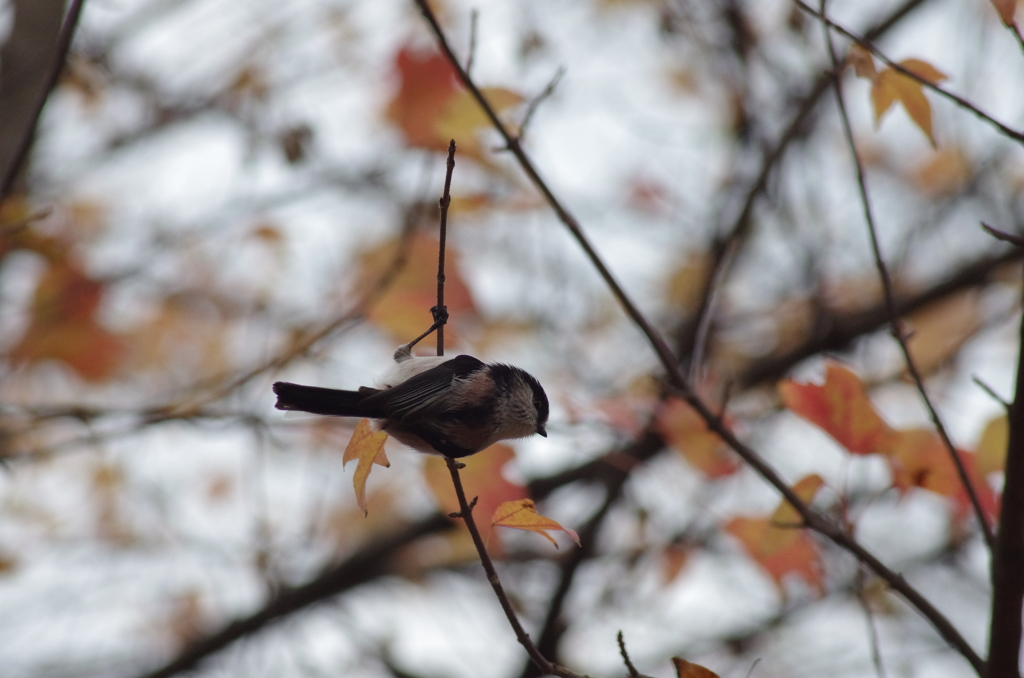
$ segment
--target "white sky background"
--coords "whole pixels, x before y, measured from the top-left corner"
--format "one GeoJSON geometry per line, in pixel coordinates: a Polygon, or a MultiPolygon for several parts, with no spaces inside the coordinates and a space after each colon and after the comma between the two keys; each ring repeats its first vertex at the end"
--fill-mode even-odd
{"type": "MultiPolygon", "coordinates": [[[[396,51],[410,40],[429,46],[424,23],[410,3],[394,1],[272,0],[88,0],[81,26],[82,43],[106,44],[115,68],[151,80],[168,100],[205,96],[231,80],[240,61],[255,64],[268,75],[270,103],[254,113],[247,129],[225,115],[210,114],[169,126],[153,137],[107,153],[105,141],[135,126],[144,110],[135,92],[114,90],[93,110],[75,92],[61,91],[48,104],[34,166],[52,201],[82,198],[104,203],[109,227],[85,253],[91,271],[109,274],[145,263],[150,284],[187,283],[197,260],[223,285],[263,299],[278,320],[307,321],[333,310],[358,252],[395,234],[402,215],[393,198],[435,200],[442,180],[442,160],[408,148],[381,115],[394,86],[390,67],[396,51]],[[290,167],[271,139],[276,131],[300,121],[315,130],[309,162],[290,167]],[[260,221],[273,222],[287,235],[284,257],[247,244],[245,234],[260,221]],[[355,176],[380,169],[386,187],[378,191],[323,187],[324,175],[355,176]],[[194,259],[164,255],[156,233],[197,234],[194,259]]],[[[272,566],[288,582],[302,582],[327,560],[330,548],[305,533],[310,508],[351,496],[351,470],[341,471],[339,455],[296,450],[297,435],[260,439],[238,426],[171,424],[0,474],[0,547],[15,554],[20,567],[0,579],[0,664],[4,677],[128,676],[173,653],[159,626],[177,597],[195,592],[212,627],[257,608],[266,594],[251,557],[268,532],[272,566]],[[97,457],[117,462],[130,480],[129,519],[144,542],[122,549],[94,539],[86,478],[97,457]],[[237,483],[227,500],[212,502],[205,488],[217,473],[237,483]]],[[[473,3],[449,1],[445,18],[454,46],[465,53],[471,8],[480,10],[474,78],[534,95],[564,66],[565,76],[533,120],[526,146],[555,192],[577,215],[607,261],[645,311],[664,318],[664,281],[731,213],[721,197],[755,172],[758,158],[735,158],[714,65],[696,62],[697,48],[659,38],[654,3],[600,9],[595,2],[549,0],[473,3]],[[640,215],[627,204],[626,187],[633,177],[666,186],[671,203],[663,213],[640,215]],[[542,35],[547,48],[527,60],[515,57],[527,27],[542,35]],[[695,92],[674,90],[668,72],[682,64],[695,74],[695,92]]],[[[753,676],[874,676],[863,611],[844,599],[806,608],[738,662],[709,644],[717,634],[755,626],[778,610],[772,582],[721,539],[666,590],[654,559],[637,575],[618,562],[594,561],[579,576],[566,608],[577,621],[562,642],[574,667],[603,677],[623,674],[614,633],[621,628],[641,671],[670,676],[667,656],[684,652],[726,676],[745,676],[752,656],[761,659],[753,676]]],[[[604,425],[570,426],[565,401],[588,403],[654,369],[654,356],[552,215],[538,210],[453,221],[449,238],[483,315],[543,319],[539,339],[500,343],[485,358],[517,363],[539,375],[556,401],[551,438],[519,444],[515,472],[532,478],[603,453],[615,434],[604,425]],[[604,315],[617,319],[600,335],[587,328],[604,315]]],[[[200,676],[384,676],[387,672],[369,656],[386,645],[398,665],[422,676],[517,676],[524,658],[475,564],[472,579],[439,572],[419,582],[383,581],[285,621],[211,660],[200,676]]],[[[802,283],[797,242],[819,242],[824,269],[837,278],[866,269],[871,255],[835,111],[813,138],[789,155],[777,191],[793,209],[792,221],[772,212],[724,294],[724,310],[737,316],[763,309],[802,283]]],[[[924,58],[949,75],[949,86],[1010,125],[1022,122],[1022,55],[982,0],[936,0],[882,43],[890,56],[924,58]]],[[[954,570],[916,566],[942,541],[946,527],[936,498],[917,494],[901,502],[881,501],[865,514],[857,536],[913,579],[980,649],[986,641],[986,561],[979,546],[954,570]]],[[[674,455],[656,460],[629,483],[626,505],[644,507],[653,533],[669,535],[693,518],[770,511],[778,499],[760,480],[745,474],[709,497],[696,474],[674,455]]],[[[930,156],[927,140],[898,109],[873,130],[866,82],[848,80],[845,89],[859,139],[879,150],[890,166],[871,176],[886,251],[899,251],[909,227],[939,208],[888,178],[930,156]]],[[[969,380],[975,374],[1004,396],[1012,393],[1014,299],[985,300],[1005,320],[980,335],[933,387],[956,441],[969,446],[998,407],[969,380]]],[[[365,326],[333,338],[317,357],[256,381],[231,407],[275,417],[269,384],[277,378],[345,387],[368,383],[386,368],[393,345],[380,332],[365,326]]],[[[867,459],[850,461],[826,435],[789,416],[758,427],[753,442],[790,479],[817,471],[834,483],[886,484],[867,459]]],[[[766,111],[779,104],[779,82],[809,82],[826,67],[817,25],[802,44],[780,29],[791,9],[785,1],[746,2],[772,66],[755,85],[766,111]]],[[[964,676],[972,673],[908,607],[877,621],[891,676],[964,676]]],[[[921,277],[933,276],[952,259],[991,248],[977,222],[1004,219],[1008,207],[979,202],[971,212],[937,216],[907,267],[921,277]]],[[[47,402],[54,392],[107,405],[130,406],[172,397],[181,383],[148,379],[88,391],[57,367],[20,386],[22,402],[47,402]]],[[[939,145],[957,144],[979,162],[1003,153],[1020,169],[1021,153],[985,126],[932,96],[939,145]]],[[[0,271],[2,341],[18,335],[39,264],[26,258],[0,271]]],[[[391,470],[376,469],[370,487],[401,486],[401,510],[414,517],[434,508],[412,454],[393,453],[391,470]]],[[[554,571],[548,562],[504,567],[501,572],[529,615],[541,615],[554,571]]],[[[280,338],[255,321],[237,327],[234,360],[251,365],[277,347],[280,338]]],[[[890,423],[924,425],[927,417],[905,384],[875,394],[890,423]]],[[[105,317],[125,327],[146,310],[146,282],[111,295],[105,317]]],[[[861,29],[896,3],[832,0],[832,12],[843,24],[861,29]]],[[[600,539],[625,552],[637,541],[635,512],[619,508],[600,539]]],[[[866,377],[888,374],[898,362],[890,348],[862,347],[850,357],[866,377]]],[[[556,495],[544,512],[572,527],[593,509],[590,497],[556,495]]],[[[454,192],[481,180],[464,161],[456,166],[454,192]]],[[[797,586],[789,605],[809,603],[797,586]]]]}

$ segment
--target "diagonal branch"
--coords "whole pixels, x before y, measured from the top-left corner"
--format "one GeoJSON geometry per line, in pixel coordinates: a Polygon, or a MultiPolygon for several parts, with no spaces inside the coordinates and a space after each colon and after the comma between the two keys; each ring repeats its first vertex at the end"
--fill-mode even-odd
{"type": "MultiPolygon", "coordinates": [[[[35,64],[21,64],[23,54],[6,54],[3,67],[13,73],[0,76],[0,83],[12,85],[21,89],[26,100],[15,96],[4,87],[0,87],[0,93],[19,110],[15,112],[6,109],[8,105],[0,109],[16,119],[6,119],[3,124],[8,127],[3,136],[16,135],[11,148],[7,149],[7,143],[2,144],[11,154],[7,157],[0,157],[0,199],[7,197],[13,189],[16,178],[30,150],[38,121],[50,93],[56,85],[63,70],[85,0],[72,0],[62,23],[53,48],[45,78],[37,82],[19,82],[19,78],[25,80],[26,74],[32,76],[36,69],[35,64]]],[[[32,8],[27,2],[15,2],[15,27],[17,31],[22,14],[40,13],[50,11],[41,3],[32,8]]],[[[39,44],[22,44],[26,52],[38,51],[39,44]]],[[[58,2],[57,13],[63,3],[58,2]]],[[[39,39],[39,35],[25,37],[39,39]]]]}
{"type": "Polygon", "coordinates": [[[463,68],[451,48],[427,0],[414,0],[430,26],[441,49],[464,85],[470,91],[525,172],[576,240],[630,318],[646,337],[667,373],[668,380],[704,421],[708,428],[720,437],[796,508],[806,526],[818,532],[849,552],[884,579],[922,614],[945,640],[957,649],[972,665],[979,674],[984,673],[984,663],[946,617],[900,575],[892,571],[832,521],[803,502],[775,469],[754,450],[738,439],[724,423],[692,389],[679,369],[677,359],[662,336],[639,310],[594,249],[574,216],[564,207],[544,181],[516,138],[500,120],[495,111],[463,68]]]}
{"type": "MultiPolygon", "coordinates": [[[[875,220],[868,192],[863,165],[857,151],[841,85],[836,85],[835,92],[844,134],[855,167],[858,189],[871,244],[873,257],[882,285],[886,309],[893,335],[898,343],[908,370],[957,471],[960,480],[968,496],[989,550],[994,550],[995,540],[992,528],[986,517],[976,490],[963,462],[926,390],[922,377],[908,346],[896,302],[892,281],[880,247],[875,220]]],[[[835,51],[829,27],[825,25],[825,38],[832,64],[838,78],[841,71],[840,63],[835,51]]]]}

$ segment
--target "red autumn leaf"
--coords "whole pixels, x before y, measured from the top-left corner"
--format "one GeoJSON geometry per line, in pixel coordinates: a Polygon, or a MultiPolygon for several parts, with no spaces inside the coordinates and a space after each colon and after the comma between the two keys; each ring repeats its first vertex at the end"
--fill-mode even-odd
{"type": "Polygon", "coordinates": [[[388,437],[386,432],[373,430],[368,419],[363,418],[359,421],[345,450],[343,457],[343,465],[354,459],[358,460],[356,470],[353,477],[353,483],[358,505],[366,516],[368,512],[365,491],[366,483],[373,465],[390,466],[383,448],[384,444],[388,437]]]}
{"type": "MultiPolygon", "coordinates": [[[[805,529],[800,528],[799,513],[784,499],[769,518],[737,517],[726,523],[725,530],[737,538],[750,556],[772,577],[780,591],[784,594],[783,579],[788,575],[798,575],[820,592],[822,588],[822,575],[818,548],[805,529]]],[[[824,483],[818,475],[810,475],[798,482],[793,488],[799,497],[808,503],[824,483]]]]}
{"type": "Polygon", "coordinates": [[[882,419],[870,401],[862,383],[853,372],[837,363],[829,361],[826,366],[826,375],[824,385],[801,384],[788,380],[781,382],[778,388],[785,406],[791,411],[821,428],[853,454],[869,454],[879,451],[879,447],[892,435],[892,429],[882,419]]]}
{"type": "Polygon", "coordinates": [[[10,352],[11,362],[33,364],[48,360],[55,360],[65,363],[85,379],[91,381],[102,381],[112,376],[124,354],[125,345],[118,336],[101,325],[95,316],[105,292],[105,284],[91,278],[66,258],[52,262],[39,282],[30,308],[31,320],[24,334],[10,352]]]}
{"type": "Polygon", "coordinates": [[[738,470],[739,464],[728,447],[715,433],[709,431],[703,419],[684,400],[672,398],[665,401],[658,411],[655,424],[658,431],[672,448],[676,450],[692,465],[712,479],[732,474],[738,470]]]}
{"type": "Polygon", "coordinates": [[[398,89],[387,107],[386,116],[400,128],[410,146],[442,151],[447,149],[448,139],[440,140],[436,132],[437,122],[448,105],[451,97],[457,92],[459,87],[456,74],[446,58],[438,52],[422,52],[407,46],[401,49],[396,56],[394,65],[399,81],[398,89]]]}
{"type": "MultiPolygon", "coordinates": [[[[528,498],[528,492],[525,487],[507,480],[501,470],[516,455],[510,446],[498,443],[474,455],[460,460],[466,466],[459,471],[468,501],[477,496],[478,500],[473,516],[492,517],[498,506],[509,501],[528,498]]],[[[461,511],[445,461],[442,457],[431,456],[426,459],[423,471],[427,483],[439,505],[441,512],[452,513],[461,511]]],[[[489,532],[490,526],[483,521],[477,520],[482,532],[489,532]]]]}
{"type": "Polygon", "coordinates": [[[563,531],[575,541],[577,545],[581,546],[578,534],[573,530],[563,527],[557,522],[536,512],[534,501],[530,499],[519,499],[505,502],[498,506],[493,515],[492,526],[500,526],[535,532],[547,538],[557,548],[558,544],[547,532],[554,530],[563,531]]]}
{"type": "Polygon", "coordinates": [[[677,657],[672,657],[672,661],[677,674],[677,678],[720,678],[717,674],[702,666],[690,662],[684,659],[677,657]]]}
{"type": "MultiPolygon", "coordinates": [[[[438,151],[446,150],[451,139],[455,140],[461,157],[471,157],[486,162],[485,149],[477,136],[480,130],[490,126],[491,122],[472,94],[461,87],[455,71],[444,56],[436,52],[422,52],[407,46],[398,51],[394,64],[399,83],[398,89],[387,107],[386,116],[401,129],[409,146],[438,151]]],[[[524,98],[518,93],[504,88],[484,87],[481,92],[492,108],[499,113],[522,102],[524,98]]]]}

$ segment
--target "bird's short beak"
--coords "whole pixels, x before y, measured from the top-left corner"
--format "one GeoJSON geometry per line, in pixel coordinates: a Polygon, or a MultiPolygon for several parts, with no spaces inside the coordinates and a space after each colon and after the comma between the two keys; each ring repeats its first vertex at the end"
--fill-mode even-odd
{"type": "Polygon", "coordinates": [[[545,428],[544,424],[538,424],[537,428],[536,433],[544,437],[547,437],[547,432],[545,428]]]}

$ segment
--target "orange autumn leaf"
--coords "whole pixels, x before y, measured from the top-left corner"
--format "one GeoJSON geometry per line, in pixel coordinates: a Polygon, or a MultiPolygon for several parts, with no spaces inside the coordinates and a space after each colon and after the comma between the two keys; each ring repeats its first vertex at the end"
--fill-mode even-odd
{"type": "Polygon", "coordinates": [[[578,546],[582,545],[576,532],[562,526],[557,522],[536,512],[534,501],[530,499],[520,499],[505,502],[498,506],[492,517],[492,526],[499,526],[535,532],[542,535],[558,548],[558,544],[548,532],[553,530],[562,531],[574,540],[578,546]]]}
{"type": "MultiPolygon", "coordinates": [[[[897,431],[883,451],[889,463],[893,476],[893,486],[903,494],[915,486],[952,499],[957,516],[965,516],[970,510],[969,498],[948,449],[936,431],[928,429],[912,429],[897,431]]],[[[989,520],[994,520],[998,513],[999,500],[977,468],[976,455],[962,450],[957,450],[958,455],[966,470],[983,511],[989,520]]]]}
{"type": "MultiPolygon", "coordinates": [[[[524,486],[511,482],[502,473],[503,467],[516,456],[510,446],[498,443],[472,456],[460,459],[465,466],[459,473],[468,501],[477,496],[478,500],[473,516],[492,516],[499,505],[508,501],[528,498],[528,491],[524,486]]],[[[445,460],[437,456],[429,456],[425,461],[423,469],[424,477],[442,512],[449,514],[461,511],[445,460]]],[[[478,520],[482,532],[489,532],[489,525],[478,520]]]]}
{"type": "Polygon", "coordinates": [[[384,444],[388,437],[386,432],[373,430],[368,419],[360,419],[344,452],[343,459],[343,465],[354,459],[358,460],[356,470],[353,477],[353,483],[358,506],[366,516],[368,513],[365,493],[367,480],[374,463],[388,468],[390,464],[383,449],[384,444]]]}
{"type": "MultiPolygon", "coordinates": [[[[411,236],[405,264],[384,293],[380,295],[368,314],[370,320],[389,333],[399,342],[405,342],[420,334],[432,321],[429,309],[436,304],[437,244],[436,236],[418,232],[411,236]]],[[[468,287],[459,271],[459,252],[449,249],[446,255],[445,303],[451,316],[458,322],[475,316],[475,307],[468,287]]],[[[369,288],[390,264],[401,244],[397,239],[392,239],[360,254],[358,279],[369,288]]],[[[446,336],[455,343],[450,334],[457,334],[457,326],[446,326],[446,336]]]]}
{"type": "Polygon", "coordinates": [[[822,429],[853,454],[870,454],[878,451],[879,447],[892,434],[892,430],[876,411],[858,377],[850,370],[835,362],[829,361],[826,366],[826,375],[824,385],[802,384],[789,380],[780,382],[778,389],[784,404],[791,411],[822,429]]]}
{"type": "Polygon", "coordinates": [[[717,674],[702,666],[690,662],[684,659],[677,657],[672,657],[672,661],[677,674],[677,678],[720,678],[717,674]]]}
{"type": "MultiPolygon", "coordinates": [[[[769,518],[737,517],[726,523],[725,530],[738,539],[745,550],[774,580],[781,593],[783,580],[788,575],[798,575],[820,592],[822,587],[822,576],[818,549],[806,530],[802,529],[799,515],[789,501],[783,500],[769,518]]],[[[818,475],[810,475],[800,480],[792,488],[804,502],[810,502],[824,483],[818,475]]]]}
{"type": "MultiPolygon", "coordinates": [[[[896,101],[900,102],[914,123],[925,133],[934,148],[935,142],[932,127],[931,107],[924,93],[922,84],[917,80],[890,67],[877,74],[872,83],[871,96],[874,107],[876,126],[880,123],[882,117],[896,101]]],[[[916,59],[906,59],[898,64],[922,79],[934,84],[946,79],[945,75],[926,62],[916,59]]]]}
{"type": "Polygon", "coordinates": [[[683,400],[676,398],[670,398],[663,403],[656,416],[655,426],[668,445],[679,452],[689,463],[709,477],[716,478],[730,475],[739,469],[738,462],[726,444],[714,433],[709,431],[703,419],[683,400]]]}
{"type": "Polygon", "coordinates": [[[36,289],[30,308],[31,319],[26,331],[10,352],[11,362],[33,364],[49,360],[57,360],[69,366],[86,380],[97,382],[111,377],[125,354],[125,344],[118,336],[101,325],[96,316],[106,290],[105,283],[93,279],[67,258],[53,261],[43,275],[36,289]]]}

